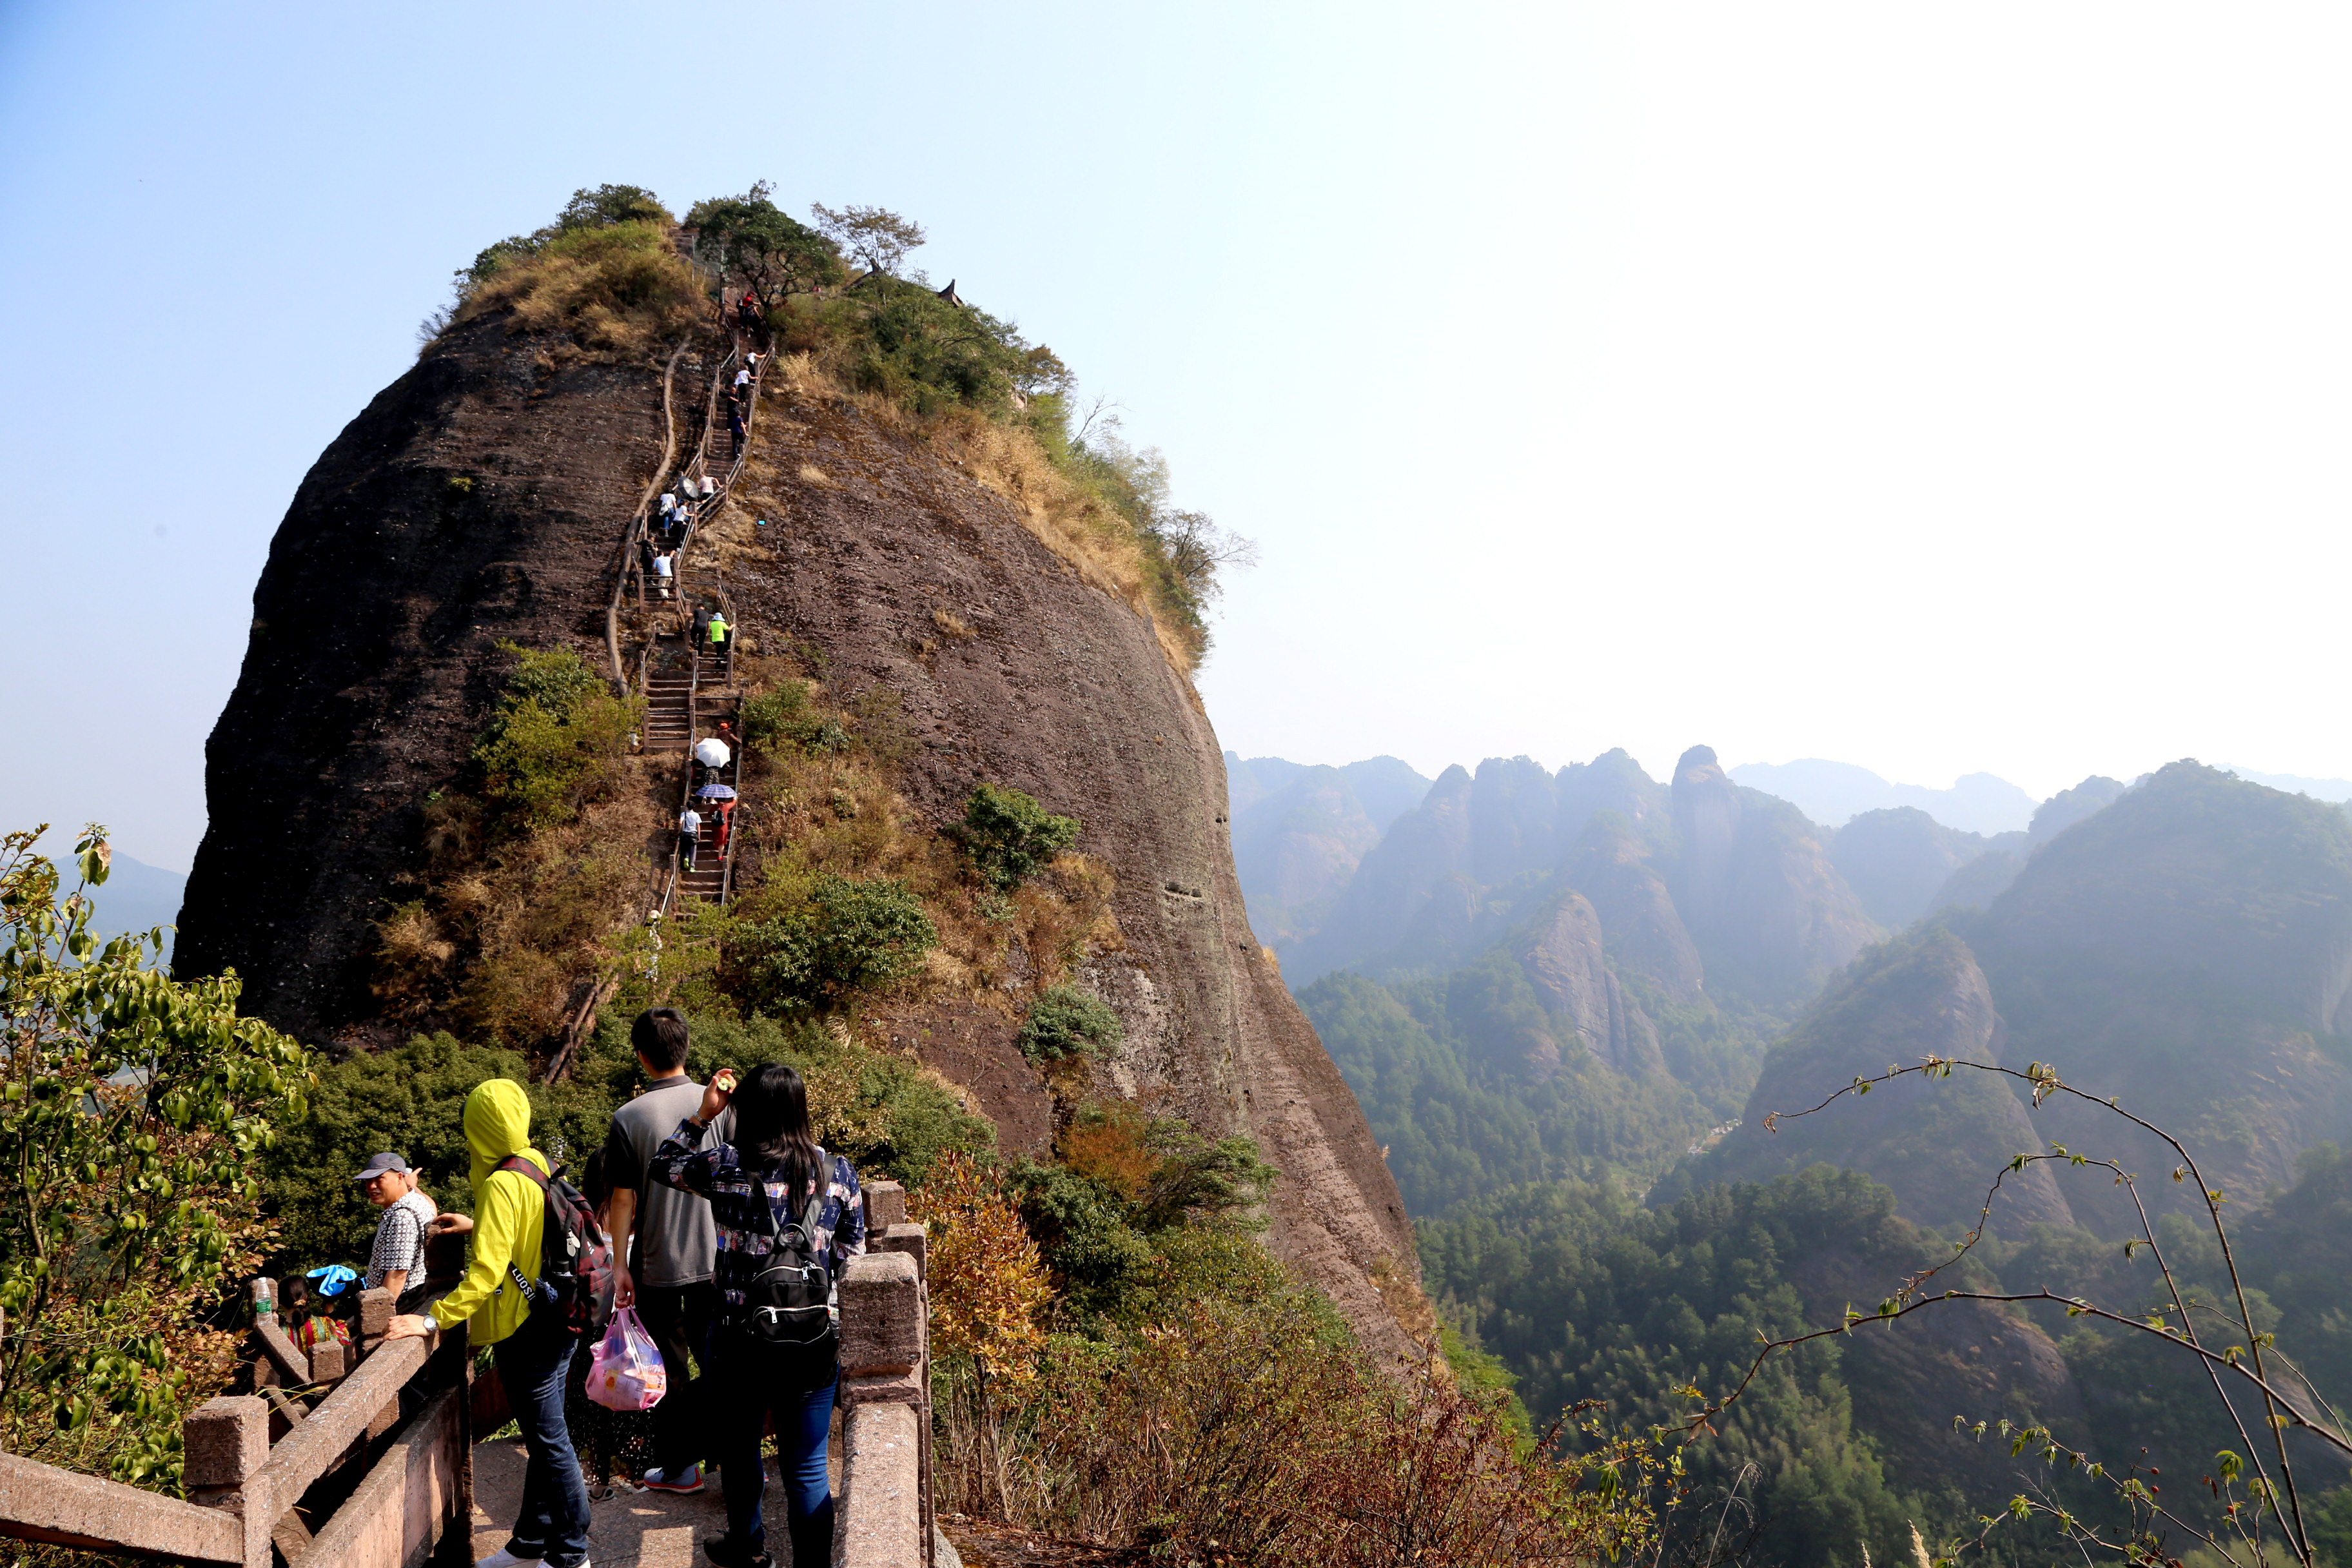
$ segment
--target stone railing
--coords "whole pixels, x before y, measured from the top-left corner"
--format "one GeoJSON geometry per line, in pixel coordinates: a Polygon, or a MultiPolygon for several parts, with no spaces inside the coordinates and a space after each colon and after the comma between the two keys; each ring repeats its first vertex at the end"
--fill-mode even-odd
{"type": "Polygon", "coordinates": [[[299,1349],[275,1320],[275,1282],[253,1281],[256,1318],[247,1373],[253,1393],[211,1398],[183,1422],[185,1501],[12,1456],[0,1455],[0,1536],[64,1544],[123,1556],[270,1568],[275,1555],[291,1568],[418,1568],[426,1562],[470,1563],[470,1433],[467,1357],[464,1331],[386,1341],[394,1299],[380,1289],[360,1296],[357,1342],[299,1349]]]}
{"type": "Polygon", "coordinates": [[[904,1188],[895,1182],[876,1182],[866,1187],[869,1250],[849,1265],[841,1280],[842,1494],[838,1501],[840,1568],[932,1568],[937,1536],[931,1489],[930,1369],[928,1352],[927,1232],[922,1225],[907,1223],[904,1188]]]}

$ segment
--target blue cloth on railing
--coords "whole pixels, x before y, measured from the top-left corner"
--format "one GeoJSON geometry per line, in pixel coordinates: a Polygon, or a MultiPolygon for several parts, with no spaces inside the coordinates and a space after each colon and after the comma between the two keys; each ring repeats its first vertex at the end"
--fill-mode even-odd
{"type": "Polygon", "coordinates": [[[353,1268],[341,1265],[331,1265],[308,1270],[305,1277],[317,1282],[317,1293],[322,1296],[335,1296],[359,1281],[360,1276],[353,1268]]]}

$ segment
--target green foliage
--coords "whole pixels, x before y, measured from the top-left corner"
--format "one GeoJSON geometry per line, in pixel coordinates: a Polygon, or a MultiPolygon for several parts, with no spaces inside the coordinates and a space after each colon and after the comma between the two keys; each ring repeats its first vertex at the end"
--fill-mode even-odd
{"type": "Polygon", "coordinates": [[[100,942],[89,928],[92,888],[105,882],[111,856],[102,828],[90,825],[76,846],[82,882],[65,899],[55,863],[33,852],[39,828],[0,838],[0,1011],[8,1038],[0,1058],[0,1302],[9,1332],[0,1349],[0,1451],[177,1489],[179,1420],[186,1406],[214,1391],[225,1365],[195,1314],[230,1293],[258,1237],[252,1165],[282,1125],[303,1115],[311,1061],[298,1042],[236,1012],[240,983],[233,976],[176,984],[150,963],[162,947],[160,931],[100,942]]]}
{"type": "Polygon", "coordinates": [[[688,214],[685,225],[696,231],[696,254],[754,294],[764,310],[776,310],[789,294],[805,294],[843,282],[847,275],[835,243],[781,211],[769,198],[773,186],[762,180],[741,196],[709,199],[697,204],[688,214]]]}
{"type": "Polygon", "coordinates": [[[1081,826],[1076,818],[1049,814],[1027,793],[982,782],[967,799],[964,817],[951,833],[982,881],[1000,892],[1010,892],[1045,867],[1076,840],[1081,826]]]}
{"type": "Polygon", "coordinates": [[[1118,1015],[1100,1000],[1075,987],[1065,985],[1049,988],[1034,1000],[1018,1038],[1023,1054],[1033,1063],[1057,1061],[1076,1056],[1101,1056],[1115,1049],[1124,1036],[1118,1015]]]}
{"type": "MultiPolygon", "coordinates": [[[[603,1016],[569,1082],[531,1082],[527,1062],[517,1053],[460,1042],[445,1033],[421,1037],[393,1051],[358,1052],[321,1070],[309,1116],[288,1126],[260,1164],[262,1197],[284,1228],[276,1258],[283,1269],[363,1260],[377,1216],[350,1178],[371,1155],[382,1150],[398,1151],[420,1171],[422,1186],[447,1212],[470,1212],[469,1162],[462,1130],[463,1101],[478,1084],[499,1076],[523,1082],[531,1100],[533,1142],[562,1165],[574,1167],[604,1142],[611,1113],[644,1086],[623,1013],[603,1016]]],[[[688,1070],[703,1081],[721,1067],[744,1071],[766,1062],[782,1062],[801,1071],[809,1084],[812,1121],[821,1142],[869,1176],[919,1181],[944,1151],[984,1152],[993,1142],[992,1127],[961,1109],[948,1086],[908,1060],[837,1039],[818,1025],[694,1016],[688,1070]]]]}
{"type": "Polygon", "coordinates": [[[668,226],[677,221],[651,191],[635,185],[606,184],[592,189],[576,189],[558,216],[556,228],[564,232],[645,222],[668,226]]]}
{"type": "Polygon", "coordinates": [[[926,234],[918,223],[878,206],[849,205],[837,211],[814,204],[811,210],[825,237],[842,253],[855,256],[876,277],[895,276],[907,253],[926,244],[926,234]]]}
{"type": "Polygon", "coordinates": [[[518,659],[491,722],[473,747],[473,759],[485,770],[485,793],[498,827],[509,832],[554,827],[571,820],[594,793],[609,783],[609,774],[641,718],[636,702],[614,696],[604,679],[572,649],[527,650],[509,641],[499,646],[518,659]]]}
{"type": "Polygon", "coordinates": [[[1412,1214],[1436,1215],[1462,1200],[1524,1183],[1564,1176],[1600,1181],[1618,1172],[1647,1176],[1662,1170],[1711,1125],[1710,1111],[1679,1083],[1626,1077],[1592,1059],[1573,1036],[1544,1013],[1515,960],[1498,952],[1445,977],[1384,986],[1351,972],[1328,974],[1300,993],[1299,1001],[1364,1110],[1412,1214]]]}
{"type": "Polygon", "coordinates": [[[1285,1273],[1251,1235],[1258,1222],[1255,1208],[1276,1175],[1246,1136],[1210,1141],[1176,1119],[1150,1117],[1127,1105],[1084,1107],[1065,1136],[1061,1163],[1015,1162],[1006,1184],[1062,1290],[1065,1312],[1074,1323],[1140,1324],[1159,1320],[1186,1299],[1263,1301],[1288,1288],[1285,1273]]]}
{"type": "Polygon", "coordinates": [[[807,753],[840,753],[849,751],[853,738],[837,716],[817,710],[811,701],[812,685],[805,680],[788,680],[746,700],[742,710],[743,733],[749,744],[772,752],[790,747],[807,753]]]}
{"type": "MultiPolygon", "coordinates": [[[[1612,1424],[1672,1424],[1686,1417],[1685,1384],[1721,1393],[1745,1374],[1761,1333],[1779,1336],[1809,1325],[1796,1272],[1810,1260],[1833,1255],[1900,1274],[1926,1255],[1916,1233],[1893,1216],[1893,1195],[1858,1174],[1817,1167],[1765,1186],[1714,1187],[1662,1210],[1642,1211],[1605,1187],[1562,1182],[1501,1192],[1420,1227],[1425,1283],[1519,1379],[1519,1392],[1540,1422],[1579,1399],[1608,1399],[1612,1424]]],[[[1769,1361],[1756,1384],[1718,1425],[1720,1436],[1684,1449],[1684,1461],[1701,1488],[1730,1487],[1748,1462],[1761,1471],[1749,1490],[1765,1522],[1757,1560],[1794,1564],[1849,1561],[1859,1541],[1877,1562],[1908,1557],[1907,1519],[1924,1516],[1890,1489],[1873,1445],[1856,1431],[1837,1342],[1817,1342],[1769,1361]]]]}
{"type": "Polygon", "coordinates": [[[2305,1514],[2316,1558],[2330,1568],[2352,1568],[2352,1487],[2337,1487],[2324,1493],[2315,1503],[2306,1503],[2305,1514]]]}
{"type": "Polygon", "coordinates": [[[373,1153],[398,1152],[420,1173],[420,1185],[446,1212],[470,1213],[474,1203],[467,1180],[470,1160],[462,1131],[462,1103],[476,1086],[496,1077],[524,1084],[530,1100],[533,1143],[560,1163],[575,1163],[602,1142],[614,1097],[604,1085],[533,1082],[530,1063],[519,1052],[463,1042],[442,1031],[390,1050],[356,1052],[320,1070],[308,1117],[288,1126],[260,1164],[264,1205],[279,1217],[280,1236],[274,1261],[282,1272],[335,1262],[363,1263],[378,1215],[351,1178],[373,1153]]]}
{"type": "Polygon", "coordinates": [[[482,249],[470,266],[457,272],[461,296],[488,279],[511,264],[544,254],[551,243],[565,236],[594,229],[633,224],[663,230],[675,221],[651,192],[632,185],[609,184],[575,190],[554,223],[528,235],[513,235],[482,249]]]}
{"type": "Polygon", "coordinates": [[[771,1013],[828,1007],[853,992],[882,990],[911,975],[938,942],[938,932],[918,896],[901,880],[887,878],[857,879],[824,871],[799,889],[778,889],[766,918],[740,921],[729,938],[729,964],[738,976],[737,991],[755,1007],[771,1013]]]}

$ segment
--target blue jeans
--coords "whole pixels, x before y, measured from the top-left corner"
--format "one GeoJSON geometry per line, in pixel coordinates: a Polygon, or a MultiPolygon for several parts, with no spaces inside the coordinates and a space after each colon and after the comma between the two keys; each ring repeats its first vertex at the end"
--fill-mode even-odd
{"type": "Polygon", "coordinates": [[[587,1560],[590,1521],[587,1491],[564,1415],[565,1383],[577,1342],[552,1314],[534,1316],[512,1335],[492,1346],[494,1363],[525,1444],[528,1458],[520,1507],[507,1550],[522,1558],[543,1558],[550,1568],[576,1568],[587,1560]]]}
{"type": "Polygon", "coordinates": [[[794,1568],[831,1568],[835,1513],[828,1470],[828,1435],[835,1392],[834,1380],[811,1392],[771,1373],[761,1351],[721,1329],[715,1348],[716,1378],[706,1379],[706,1401],[714,1417],[730,1541],[759,1552],[766,1549],[762,1503],[765,1478],[761,1455],[763,1428],[772,1414],[787,1509],[794,1568]]]}

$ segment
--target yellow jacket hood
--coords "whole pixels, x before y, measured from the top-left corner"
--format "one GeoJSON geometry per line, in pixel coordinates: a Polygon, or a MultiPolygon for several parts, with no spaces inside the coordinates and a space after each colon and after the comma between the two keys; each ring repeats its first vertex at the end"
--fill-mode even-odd
{"type": "Polygon", "coordinates": [[[529,1145],[530,1103],[522,1087],[510,1079],[490,1079],[476,1088],[464,1107],[463,1125],[471,1157],[470,1173],[476,1209],[467,1269],[458,1286],[431,1306],[431,1317],[445,1329],[467,1321],[471,1343],[477,1346],[497,1343],[520,1328],[530,1316],[529,1290],[515,1284],[514,1275],[534,1282],[540,1274],[545,1203],[537,1184],[516,1173],[497,1171],[501,1161],[518,1154],[551,1174],[547,1156],[529,1145]]]}
{"type": "Polygon", "coordinates": [[[508,1079],[494,1079],[478,1085],[467,1097],[463,1112],[463,1128],[471,1157],[470,1181],[478,1203],[486,1179],[501,1161],[518,1154],[525,1155],[543,1172],[552,1173],[547,1156],[529,1145],[530,1106],[522,1086],[508,1079]]]}

